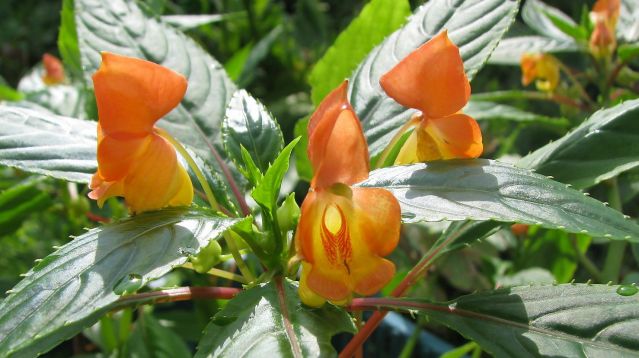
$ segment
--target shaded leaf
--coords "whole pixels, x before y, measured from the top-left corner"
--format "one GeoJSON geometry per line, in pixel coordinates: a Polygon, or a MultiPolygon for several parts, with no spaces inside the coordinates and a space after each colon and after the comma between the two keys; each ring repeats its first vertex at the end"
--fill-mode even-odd
{"type": "Polygon", "coordinates": [[[227,109],[222,131],[225,148],[230,157],[240,166],[243,161],[240,147],[244,146],[261,172],[265,172],[281,151],[283,147],[284,140],[279,126],[267,109],[244,90],[240,90],[235,93],[231,100],[227,109]]]}
{"type": "Polygon", "coordinates": [[[196,28],[200,26],[216,23],[226,20],[245,16],[244,12],[235,12],[237,13],[219,14],[207,14],[185,15],[165,15],[161,17],[162,21],[177,28],[182,31],[196,28]]]}
{"type": "Polygon", "coordinates": [[[78,43],[78,38],[76,28],[74,10],[74,0],[63,0],[62,6],[62,10],[60,14],[61,18],[61,22],[57,40],[58,48],[66,70],[70,71],[74,75],[79,77],[82,73],[82,68],[78,43]]]}
{"type": "Polygon", "coordinates": [[[355,328],[349,315],[343,310],[327,304],[318,309],[312,309],[302,305],[298,297],[296,284],[289,280],[274,279],[275,281],[244,291],[234,298],[215,316],[207,327],[198,347],[195,357],[250,357],[262,354],[280,357],[314,357],[335,356],[335,351],[331,343],[331,337],[340,332],[354,332],[355,328]]]}
{"type": "Polygon", "coordinates": [[[467,114],[480,121],[483,120],[506,120],[521,123],[533,123],[549,125],[560,127],[568,127],[571,123],[565,118],[554,118],[530,112],[527,112],[511,106],[492,102],[480,101],[475,101],[471,100],[463,110],[467,114]]]}
{"type": "Polygon", "coordinates": [[[0,193],[0,236],[10,233],[20,228],[22,222],[34,212],[43,210],[51,205],[53,201],[50,194],[41,190],[37,186],[40,180],[30,178],[5,190],[0,193]]]}
{"type": "Polygon", "coordinates": [[[126,348],[127,356],[132,356],[138,358],[190,358],[192,355],[186,343],[171,329],[163,326],[151,314],[145,313],[139,315],[133,331],[126,344],[126,348]]]}
{"type": "Polygon", "coordinates": [[[390,309],[405,309],[426,314],[430,319],[446,325],[480,344],[483,348],[497,357],[535,357],[546,356],[579,357],[636,357],[639,353],[639,301],[636,296],[624,296],[617,293],[618,286],[575,284],[518,287],[468,295],[446,303],[433,303],[425,301],[393,299],[389,300],[378,299],[375,306],[390,309]]]}
{"type": "Polygon", "coordinates": [[[546,37],[558,40],[573,41],[572,37],[567,34],[553,22],[551,16],[573,27],[579,26],[567,15],[558,9],[548,5],[539,0],[526,0],[522,8],[521,13],[522,18],[527,25],[538,33],[546,37]]]}
{"type": "Polygon", "coordinates": [[[0,304],[0,351],[9,356],[33,356],[45,352],[98,320],[101,315],[114,308],[121,294],[134,292],[148,282],[165,274],[173,268],[186,262],[190,254],[195,253],[240,220],[212,216],[211,212],[192,209],[177,208],[142,214],[117,223],[90,230],[48,256],[26,274],[26,278],[10,291],[10,295],[0,304]]]}
{"type": "Polygon", "coordinates": [[[568,232],[578,233],[583,232],[593,236],[602,236],[639,242],[639,225],[627,219],[619,212],[606,206],[602,203],[562,184],[535,173],[506,164],[490,160],[476,159],[474,160],[451,160],[379,169],[372,172],[367,180],[357,184],[366,187],[379,187],[391,191],[397,198],[402,209],[403,220],[407,222],[451,220],[488,220],[534,224],[549,228],[558,228],[568,232]]]}
{"type": "Polygon", "coordinates": [[[420,7],[409,19],[406,25],[392,34],[380,45],[373,49],[351,77],[350,88],[350,100],[362,124],[372,156],[378,155],[391,140],[397,130],[407,121],[414,110],[406,109],[386,95],[379,84],[379,78],[410,53],[442,31],[447,30],[450,38],[460,49],[466,73],[470,80],[483,65],[513,20],[518,8],[518,1],[490,0],[467,0],[461,1],[433,0],[420,7]]]}
{"type": "Polygon", "coordinates": [[[639,100],[631,100],[611,108],[598,111],[571,132],[555,142],[550,143],[521,159],[517,165],[525,168],[534,169],[540,173],[554,176],[558,181],[571,184],[578,188],[586,188],[613,177],[627,170],[639,166],[639,123],[636,119],[639,114],[639,100]]]}
{"type": "Polygon", "coordinates": [[[4,105],[0,107],[0,164],[15,167],[26,171],[50,176],[55,178],[82,183],[89,183],[92,174],[97,170],[96,151],[96,122],[87,121],[54,115],[49,113],[4,105]]]}
{"type": "Polygon", "coordinates": [[[309,83],[311,87],[311,97],[314,104],[318,104],[326,95],[348,77],[369,52],[387,36],[401,25],[410,13],[410,6],[407,0],[373,0],[366,4],[357,17],[353,19],[346,29],[341,32],[333,44],[315,65],[309,76],[309,83]]]}

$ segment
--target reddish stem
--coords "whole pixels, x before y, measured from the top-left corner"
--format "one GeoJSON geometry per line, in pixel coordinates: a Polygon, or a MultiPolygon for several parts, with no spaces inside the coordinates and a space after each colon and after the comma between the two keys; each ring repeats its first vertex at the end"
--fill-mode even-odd
{"type": "Polygon", "coordinates": [[[241,292],[241,289],[229,287],[179,287],[177,288],[163,290],[130,295],[121,297],[116,304],[119,308],[134,304],[150,304],[172,302],[183,301],[195,299],[231,299],[241,292]]]}
{"type": "Polygon", "coordinates": [[[237,200],[243,215],[246,216],[250,215],[251,211],[242,193],[236,183],[229,168],[214,147],[214,146],[207,142],[208,145],[211,151],[223,172],[223,173],[226,178],[233,193],[237,200]]]}
{"type": "Polygon", "coordinates": [[[87,212],[86,213],[86,217],[90,220],[95,222],[104,223],[108,223],[111,221],[110,219],[96,214],[89,211],[87,212]]]}

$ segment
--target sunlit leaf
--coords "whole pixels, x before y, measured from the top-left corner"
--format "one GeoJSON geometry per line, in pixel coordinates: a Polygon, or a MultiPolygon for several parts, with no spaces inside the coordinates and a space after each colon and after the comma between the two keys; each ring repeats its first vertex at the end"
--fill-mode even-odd
{"type": "Polygon", "coordinates": [[[318,104],[332,90],[348,77],[367,54],[371,50],[393,31],[403,24],[410,12],[409,2],[405,0],[373,0],[364,6],[359,15],[353,19],[346,29],[341,32],[333,44],[315,65],[309,76],[309,83],[311,87],[311,96],[313,103],[318,104]]]}
{"type": "Polygon", "coordinates": [[[0,164],[15,167],[26,171],[50,176],[61,179],[83,183],[89,183],[92,174],[97,170],[96,151],[96,122],[82,120],[54,115],[47,112],[8,106],[0,106],[0,164]]]}
{"type": "Polygon", "coordinates": [[[627,219],[619,212],[606,206],[602,203],[562,184],[530,171],[495,161],[477,159],[475,160],[451,160],[379,169],[371,172],[369,179],[359,184],[360,186],[385,188],[393,193],[398,200],[402,209],[403,220],[407,222],[453,220],[488,220],[534,224],[549,228],[556,228],[575,233],[587,233],[592,236],[602,236],[639,242],[639,225],[627,219]]]}
{"type": "Polygon", "coordinates": [[[576,284],[518,287],[468,295],[445,303],[435,303],[410,299],[373,299],[375,308],[399,309],[426,314],[429,319],[446,325],[480,344],[482,348],[498,357],[531,357],[550,356],[573,357],[636,357],[639,353],[639,330],[637,326],[639,319],[639,302],[636,295],[625,296],[617,292],[625,292],[617,286],[576,284]]]}
{"type": "Polygon", "coordinates": [[[578,188],[586,188],[613,177],[625,171],[639,166],[639,122],[637,118],[639,114],[639,100],[631,100],[611,108],[598,111],[571,132],[555,142],[550,143],[521,159],[517,166],[533,169],[545,175],[552,175],[558,181],[571,184],[578,188]]]}
{"type": "Polygon", "coordinates": [[[123,221],[91,230],[73,240],[45,258],[34,267],[19,284],[10,291],[10,295],[0,304],[0,351],[9,356],[33,356],[43,353],[97,321],[100,316],[114,307],[120,295],[134,292],[150,281],[164,275],[174,267],[185,263],[188,258],[240,220],[217,217],[206,211],[183,209],[171,209],[162,211],[145,213],[123,221]]]}
{"type": "Polygon", "coordinates": [[[526,0],[522,9],[521,14],[522,18],[526,24],[538,33],[546,37],[558,40],[573,41],[572,37],[567,34],[552,21],[551,16],[554,17],[567,24],[574,27],[578,26],[570,17],[555,7],[550,6],[539,0],[526,0]]]}
{"type": "Polygon", "coordinates": [[[346,312],[331,305],[326,305],[319,309],[312,309],[303,305],[298,297],[296,284],[288,280],[275,279],[275,281],[244,291],[226,305],[224,309],[214,316],[211,322],[207,327],[198,347],[195,357],[251,357],[262,354],[280,357],[318,357],[335,356],[335,351],[331,342],[331,337],[340,332],[354,332],[355,328],[350,317],[346,312]]]}

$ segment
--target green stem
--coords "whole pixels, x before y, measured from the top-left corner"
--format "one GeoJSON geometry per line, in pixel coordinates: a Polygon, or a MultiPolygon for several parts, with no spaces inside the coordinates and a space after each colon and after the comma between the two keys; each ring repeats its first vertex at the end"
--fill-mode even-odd
{"type": "MultiPolygon", "coordinates": [[[[604,282],[611,281],[615,283],[618,281],[627,244],[627,242],[623,240],[616,240],[611,242],[610,241],[602,273],[602,278],[604,282]]],[[[621,212],[622,208],[617,178],[613,178],[606,182],[610,185],[609,196],[609,203],[611,207],[621,212]]]]}
{"type": "Polygon", "coordinates": [[[215,198],[212,190],[204,176],[194,160],[183,145],[169,134],[169,133],[162,129],[156,127],[156,131],[164,138],[171,143],[187,162],[188,165],[193,171],[204,191],[208,201],[211,207],[215,210],[221,211],[220,207],[215,198]]]}
{"type": "Polygon", "coordinates": [[[563,63],[559,61],[556,61],[559,63],[559,67],[575,86],[578,90],[582,98],[590,105],[594,104],[593,103],[589,96],[581,84],[574,76],[570,70],[563,63]]]}
{"type": "MultiPolygon", "coordinates": [[[[209,204],[214,210],[221,211],[219,205],[216,200],[210,187],[203,174],[193,159],[185,148],[179,142],[163,129],[156,128],[157,132],[163,137],[169,141],[184,158],[187,162],[189,166],[193,171],[205,192],[209,204]]],[[[254,281],[255,277],[244,261],[238,249],[237,244],[233,238],[228,232],[224,232],[223,236],[228,247],[241,273],[248,282],[254,281]]]]}
{"type": "Polygon", "coordinates": [[[604,282],[601,273],[594,263],[582,252],[576,242],[576,238],[572,234],[571,241],[576,255],[580,263],[592,277],[595,281],[600,283],[604,282]]]}
{"type": "Polygon", "coordinates": [[[411,335],[404,346],[399,356],[399,358],[409,358],[413,356],[413,352],[416,345],[421,332],[421,327],[416,323],[413,331],[411,335]]]}
{"type": "MultiPolygon", "coordinates": [[[[238,282],[244,284],[248,283],[246,279],[242,276],[223,270],[215,268],[212,268],[206,273],[214,276],[238,282]]],[[[182,266],[182,267],[195,270],[193,266],[189,261],[182,266]]]]}

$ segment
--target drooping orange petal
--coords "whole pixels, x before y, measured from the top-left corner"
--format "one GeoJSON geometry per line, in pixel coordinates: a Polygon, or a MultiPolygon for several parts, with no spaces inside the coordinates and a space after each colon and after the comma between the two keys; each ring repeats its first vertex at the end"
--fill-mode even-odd
{"type": "Polygon", "coordinates": [[[91,192],[89,192],[88,197],[92,199],[97,201],[99,207],[102,207],[105,201],[111,197],[120,196],[124,194],[123,186],[123,182],[119,181],[106,181],[100,177],[99,173],[95,173],[93,176],[90,184],[91,192]]]}
{"type": "Polygon", "coordinates": [[[356,187],[352,189],[352,200],[354,208],[356,212],[354,225],[358,228],[357,234],[363,240],[370,251],[379,256],[387,256],[395,249],[399,241],[401,225],[401,210],[398,201],[389,191],[379,188],[362,188],[356,187]]]}
{"type": "Polygon", "coordinates": [[[121,139],[114,136],[101,136],[98,141],[97,156],[100,176],[107,181],[112,181],[119,180],[127,175],[131,166],[135,165],[141,151],[145,149],[152,137],[147,135],[136,138],[127,138],[121,139]]]}
{"type": "Polygon", "coordinates": [[[451,156],[445,155],[442,159],[465,158],[478,158],[482,153],[483,149],[481,129],[475,120],[471,117],[463,113],[459,113],[444,118],[428,119],[425,124],[426,131],[430,133],[432,137],[436,138],[437,143],[440,148],[442,153],[450,153],[451,156]]]}
{"type": "Polygon", "coordinates": [[[360,122],[347,99],[347,81],[330,93],[322,102],[316,111],[312,115],[308,125],[309,137],[308,154],[314,170],[314,175],[310,185],[314,188],[325,188],[335,183],[353,184],[368,177],[369,167],[368,149],[362,130],[360,122]]]}
{"type": "Polygon", "coordinates": [[[302,270],[300,275],[299,288],[298,293],[299,291],[300,300],[305,304],[312,307],[321,307],[326,301],[326,299],[311,290],[308,286],[308,275],[312,268],[311,264],[303,261],[302,266],[302,270]]]}
{"type": "Polygon", "coordinates": [[[144,60],[102,52],[102,64],[98,71],[93,75],[93,80],[100,123],[104,134],[125,133],[136,135],[150,133],[155,122],[177,106],[186,92],[187,82],[183,76],[165,67],[144,60]]]}
{"type": "Polygon", "coordinates": [[[592,11],[598,13],[602,14],[609,17],[614,23],[619,16],[621,4],[620,0],[597,0],[593,7],[592,11]]]}
{"type": "Polygon", "coordinates": [[[192,184],[185,170],[178,162],[175,150],[170,143],[157,134],[151,134],[151,139],[143,152],[139,154],[135,164],[130,170],[124,181],[124,196],[130,209],[134,213],[159,209],[170,204],[174,206],[188,205],[192,202],[193,196],[192,184]]]}
{"type": "Polygon", "coordinates": [[[441,117],[453,114],[462,109],[468,101],[470,94],[470,85],[464,71],[463,62],[460,56],[459,50],[449,39],[446,31],[443,31],[406,57],[392,69],[381,77],[380,84],[386,93],[396,101],[406,107],[419,109],[428,117],[441,117]]]}

